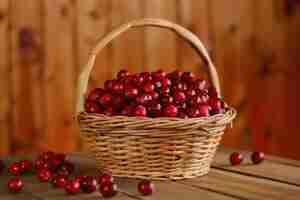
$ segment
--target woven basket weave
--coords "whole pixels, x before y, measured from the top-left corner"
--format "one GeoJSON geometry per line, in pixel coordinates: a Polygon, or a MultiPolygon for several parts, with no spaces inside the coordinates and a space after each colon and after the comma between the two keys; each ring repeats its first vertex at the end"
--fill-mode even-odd
{"type": "Polygon", "coordinates": [[[139,117],[107,116],[100,114],[93,114],[84,112],[84,97],[87,87],[89,76],[94,64],[97,53],[116,37],[131,28],[146,26],[152,26],[166,28],[176,33],[188,42],[204,60],[207,66],[211,81],[220,96],[220,88],[218,76],[215,68],[205,48],[199,39],[185,28],[167,21],[158,19],[142,19],[125,24],[110,33],[100,40],[92,51],[87,64],[83,69],[79,77],[78,90],[77,117],[79,124],[82,137],[88,145],[97,162],[99,169],[110,170],[114,176],[127,177],[157,179],[179,179],[190,178],[207,174],[219,143],[227,125],[231,123],[237,113],[233,108],[229,108],[225,113],[207,117],[185,119],[173,118],[147,118],[139,117]]]}

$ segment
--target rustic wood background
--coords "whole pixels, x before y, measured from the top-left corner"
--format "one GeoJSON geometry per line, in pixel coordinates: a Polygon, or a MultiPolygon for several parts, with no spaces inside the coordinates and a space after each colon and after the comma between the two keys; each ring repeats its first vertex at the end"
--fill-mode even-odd
{"type": "MultiPolygon", "coordinates": [[[[72,117],[75,105],[75,84],[79,69],[87,60],[88,52],[98,38],[117,26],[130,20],[145,17],[158,17],[176,22],[196,33],[204,42],[209,49],[218,69],[226,101],[238,109],[239,113],[233,128],[226,133],[223,142],[225,146],[247,149],[258,149],[273,154],[300,159],[300,127],[297,116],[300,111],[300,69],[299,53],[300,49],[300,1],[294,0],[143,0],[0,0],[0,154],[17,153],[25,153],[50,149],[60,151],[72,151],[81,149],[83,145],[80,141],[78,131],[72,117]]],[[[110,78],[121,68],[126,68],[131,71],[154,70],[160,68],[167,70],[177,68],[201,73],[201,61],[189,47],[172,33],[151,28],[130,31],[116,40],[98,56],[96,68],[91,76],[90,87],[100,86],[104,80],[110,78]]]]}

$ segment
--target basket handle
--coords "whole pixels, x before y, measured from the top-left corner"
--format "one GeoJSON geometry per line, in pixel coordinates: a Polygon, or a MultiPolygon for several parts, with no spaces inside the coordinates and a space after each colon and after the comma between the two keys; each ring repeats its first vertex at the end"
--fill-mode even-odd
{"type": "Polygon", "coordinates": [[[220,85],[218,75],[215,67],[206,49],[201,41],[193,33],[179,25],[166,20],[150,18],[144,18],[146,19],[141,19],[129,22],[117,28],[111,32],[106,35],[98,41],[96,46],[92,50],[87,63],[82,70],[79,77],[77,88],[77,102],[76,109],[77,113],[84,111],[84,95],[87,89],[88,82],[90,73],[93,67],[95,62],[96,56],[103,48],[115,38],[124,32],[132,28],[140,27],[145,26],[150,26],[164,28],[171,30],[184,39],[195,49],[198,55],[203,58],[208,68],[208,72],[211,79],[213,85],[216,89],[218,96],[221,96],[220,85]]]}

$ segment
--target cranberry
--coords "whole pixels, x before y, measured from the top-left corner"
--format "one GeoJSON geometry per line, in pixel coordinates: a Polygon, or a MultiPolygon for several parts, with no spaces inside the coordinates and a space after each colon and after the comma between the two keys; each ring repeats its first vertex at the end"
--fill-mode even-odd
{"type": "Polygon", "coordinates": [[[238,165],[243,161],[243,157],[242,154],[238,153],[239,152],[235,152],[231,154],[230,157],[230,161],[232,165],[238,165]]]}
{"type": "Polygon", "coordinates": [[[146,195],[151,195],[154,191],[154,185],[151,181],[145,180],[144,180],[138,183],[138,190],[141,194],[146,195]]]}
{"type": "Polygon", "coordinates": [[[206,96],[194,95],[196,96],[192,96],[188,101],[189,105],[194,106],[196,106],[202,104],[207,103],[208,99],[208,97],[206,96]]]}
{"type": "Polygon", "coordinates": [[[1,174],[5,167],[5,165],[3,161],[1,159],[0,162],[0,174],[1,174]]]}
{"type": "Polygon", "coordinates": [[[9,169],[8,169],[11,175],[18,176],[22,174],[20,173],[22,173],[20,164],[17,162],[12,163],[9,167],[9,169]]]}
{"type": "Polygon", "coordinates": [[[129,98],[130,99],[134,98],[139,95],[137,94],[139,93],[137,88],[131,87],[127,88],[125,90],[125,97],[129,98]]]}
{"type": "Polygon", "coordinates": [[[21,171],[21,173],[26,172],[31,172],[33,168],[33,165],[31,161],[27,160],[21,160],[20,162],[19,160],[19,164],[21,171]]]}
{"type": "Polygon", "coordinates": [[[41,169],[43,170],[39,170],[37,173],[37,175],[40,181],[43,182],[47,182],[51,180],[52,174],[50,170],[46,169],[41,169]]]}
{"type": "Polygon", "coordinates": [[[130,73],[126,70],[120,70],[117,75],[117,78],[120,79],[124,78],[130,75],[130,73]]]}
{"type": "Polygon", "coordinates": [[[157,81],[158,80],[162,80],[166,75],[166,74],[163,70],[159,70],[155,72],[153,72],[151,73],[153,80],[157,81]]]}
{"type": "Polygon", "coordinates": [[[64,169],[59,169],[55,171],[56,175],[59,176],[68,177],[70,174],[71,173],[67,170],[63,168],[64,169]]]}
{"type": "Polygon", "coordinates": [[[181,79],[186,82],[190,83],[194,81],[195,79],[195,75],[191,72],[184,72],[182,75],[181,79]]]}
{"type": "Polygon", "coordinates": [[[81,182],[81,187],[83,191],[83,192],[87,193],[91,193],[96,191],[97,185],[97,181],[94,177],[90,176],[85,177],[83,180],[81,180],[80,184],[81,182]]]}
{"type": "Polygon", "coordinates": [[[208,102],[209,102],[209,104],[212,109],[212,114],[217,114],[224,113],[225,111],[223,102],[219,99],[215,98],[210,98],[208,102]]]}
{"type": "Polygon", "coordinates": [[[210,106],[205,104],[202,104],[198,106],[199,112],[199,117],[206,117],[210,116],[210,110],[211,110],[210,106]]]}
{"type": "Polygon", "coordinates": [[[143,94],[139,96],[135,99],[135,100],[137,104],[144,105],[145,105],[151,101],[152,100],[152,96],[148,94],[143,94]]]}
{"type": "Polygon", "coordinates": [[[159,93],[155,92],[152,92],[148,94],[151,95],[151,96],[153,100],[157,100],[159,97],[159,93]]]}
{"type": "Polygon", "coordinates": [[[194,81],[192,85],[194,89],[199,90],[207,90],[209,87],[209,85],[207,81],[199,79],[198,79],[194,81]]]}
{"type": "Polygon", "coordinates": [[[89,101],[98,101],[100,97],[104,92],[104,90],[100,88],[95,88],[97,89],[93,89],[89,94],[87,98],[89,101]]]}
{"type": "Polygon", "coordinates": [[[180,70],[176,70],[172,72],[168,74],[167,73],[167,77],[172,80],[180,80],[183,73],[183,72],[180,71],[180,70]]]}
{"type": "Polygon", "coordinates": [[[117,185],[113,183],[103,183],[105,184],[101,184],[99,188],[100,192],[104,198],[107,198],[115,196],[117,193],[117,185]]]}
{"type": "Polygon", "coordinates": [[[110,174],[104,173],[99,176],[98,181],[99,185],[101,185],[107,183],[113,183],[114,181],[114,179],[110,174]]]}
{"type": "Polygon", "coordinates": [[[67,182],[65,186],[65,189],[68,194],[76,194],[80,192],[80,182],[76,180],[71,180],[67,182]]]}
{"type": "Polygon", "coordinates": [[[99,99],[100,104],[105,107],[110,104],[112,103],[112,98],[113,98],[111,94],[109,93],[104,93],[99,99]]]}
{"type": "Polygon", "coordinates": [[[113,85],[115,81],[113,80],[106,80],[104,84],[104,89],[107,91],[112,91],[113,89],[113,85]]]}
{"type": "Polygon", "coordinates": [[[144,72],[140,73],[140,76],[143,77],[144,82],[148,82],[152,80],[152,77],[150,73],[148,72],[144,72]]]}
{"type": "Polygon", "coordinates": [[[179,81],[176,82],[172,84],[172,91],[186,91],[188,88],[187,84],[183,82],[179,81]]]}
{"type": "Polygon", "coordinates": [[[161,98],[161,101],[163,105],[168,105],[173,103],[174,99],[172,96],[165,96],[161,98]]]}
{"type": "Polygon", "coordinates": [[[186,102],[183,102],[179,104],[178,103],[177,107],[180,112],[184,112],[187,108],[187,106],[186,102]]]}
{"type": "Polygon", "coordinates": [[[84,107],[85,105],[85,111],[89,113],[103,113],[102,109],[101,108],[98,103],[95,103],[97,102],[87,100],[87,102],[86,100],[84,107]]]}
{"type": "Polygon", "coordinates": [[[104,111],[104,114],[108,116],[110,116],[114,115],[115,111],[114,113],[114,108],[110,106],[111,107],[107,107],[104,111]]]}
{"type": "Polygon", "coordinates": [[[192,107],[187,110],[187,115],[191,118],[196,118],[200,116],[200,112],[198,108],[196,107],[192,107]]]}
{"type": "Polygon", "coordinates": [[[133,77],[133,83],[138,87],[139,87],[143,86],[144,82],[144,77],[139,74],[135,74],[133,77]]]}
{"type": "Polygon", "coordinates": [[[8,187],[9,191],[14,193],[18,193],[22,190],[23,186],[23,183],[20,178],[13,178],[9,180],[8,183],[8,187]]]}
{"type": "Polygon", "coordinates": [[[174,102],[177,104],[184,102],[186,100],[186,96],[184,92],[179,91],[175,91],[173,92],[174,102]]]}
{"type": "Polygon", "coordinates": [[[53,186],[57,188],[64,188],[67,182],[67,178],[63,176],[55,176],[52,181],[53,186]]]}
{"type": "Polygon", "coordinates": [[[149,93],[153,92],[155,88],[155,85],[151,82],[147,82],[143,87],[144,92],[149,93]]]}
{"type": "Polygon", "coordinates": [[[60,167],[60,170],[66,170],[70,173],[73,173],[75,169],[75,167],[73,163],[69,161],[64,161],[60,167]]]}
{"type": "Polygon", "coordinates": [[[187,94],[185,95],[189,98],[196,95],[196,91],[193,89],[188,89],[185,94],[187,94]]]}
{"type": "Polygon", "coordinates": [[[116,81],[117,82],[113,82],[112,88],[112,92],[118,94],[122,94],[124,91],[124,87],[123,83],[116,81]]]}
{"type": "Polygon", "coordinates": [[[35,169],[38,171],[44,169],[48,169],[49,168],[49,164],[44,160],[41,159],[37,159],[35,162],[35,169]]]}
{"type": "Polygon", "coordinates": [[[162,88],[159,90],[160,94],[160,95],[165,96],[169,95],[170,93],[170,89],[168,88],[162,88]]]}
{"type": "Polygon", "coordinates": [[[162,78],[164,79],[161,79],[160,83],[161,81],[161,87],[163,88],[167,88],[171,86],[171,82],[170,79],[166,78],[162,78]]]}
{"type": "Polygon", "coordinates": [[[253,152],[251,156],[251,159],[254,164],[258,164],[262,162],[263,161],[265,156],[263,152],[253,152]]]}
{"type": "Polygon", "coordinates": [[[123,96],[119,95],[115,95],[113,98],[112,103],[115,108],[119,108],[123,107],[124,103],[125,105],[125,100],[123,96]]]}
{"type": "Polygon", "coordinates": [[[81,175],[77,176],[73,179],[80,182],[81,185],[82,183],[88,176],[84,175],[81,175]]]}
{"type": "Polygon", "coordinates": [[[55,157],[54,158],[48,161],[48,168],[53,171],[56,171],[60,166],[63,162],[63,161],[55,157]]]}
{"type": "Polygon", "coordinates": [[[147,110],[150,116],[153,117],[159,117],[161,114],[162,109],[162,105],[158,102],[151,102],[151,103],[147,108],[147,110]]]}
{"type": "Polygon", "coordinates": [[[121,114],[121,115],[126,116],[130,116],[132,113],[133,108],[130,106],[126,106],[122,109],[121,114]]]}
{"type": "Polygon", "coordinates": [[[188,118],[188,115],[183,112],[179,112],[178,115],[179,118],[186,119],[188,118]]]}
{"type": "Polygon", "coordinates": [[[170,104],[163,108],[163,116],[166,117],[176,117],[178,114],[178,110],[176,106],[170,104]]]}
{"type": "Polygon", "coordinates": [[[145,107],[141,105],[138,105],[138,106],[134,108],[133,113],[134,116],[144,117],[147,116],[147,111],[145,107]]]}

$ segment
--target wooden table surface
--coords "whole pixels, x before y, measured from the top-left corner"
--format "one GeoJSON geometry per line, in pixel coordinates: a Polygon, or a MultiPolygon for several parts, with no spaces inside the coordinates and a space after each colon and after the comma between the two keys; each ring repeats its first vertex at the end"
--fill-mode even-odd
{"type": "MultiPolygon", "coordinates": [[[[300,200],[300,161],[289,160],[270,156],[266,156],[266,160],[262,164],[256,165],[251,164],[249,157],[249,153],[245,152],[245,159],[242,165],[233,167],[229,165],[228,157],[231,151],[223,149],[220,149],[217,154],[212,169],[208,175],[194,179],[178,181],[155,181],[156,191],[152,196],[144,197],[137,192],[136,187],[138,180],[128,179],[117,179],[120,192],[111,200],[134,200],[138,199],[155,200],[232,200],[238,199],[243,200],[249,199],[274,200],[290,200],[288,199],[300,200]]],[[[102,199],[101,195],[97,192],[90,194],[67,195],[62,189],[53,189],[48,183],[39,183],[37,179],[33,176],[27,176],[23,177],[25,185],[24,190],[18,194],[11,194],[7,191],[6,184],[9,177],[5,172],[0,177],[0,200],[15,200],[19,199],[30,200],[61,200],[59,199],[85,200],[102,199]]],[[[70,159],[77,164],[80,168],[78,173],[94,175],[96,171],[95,162],[83,154],[75,154],[70,156],[70,159]]],[[[15,158],[9,158],[9,162],[15,158]]]]}

